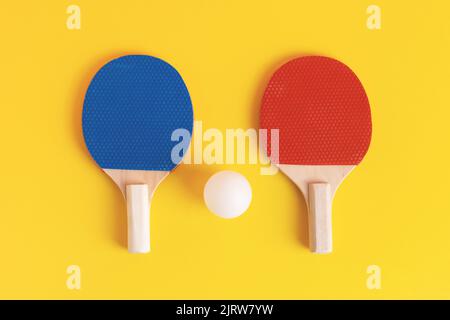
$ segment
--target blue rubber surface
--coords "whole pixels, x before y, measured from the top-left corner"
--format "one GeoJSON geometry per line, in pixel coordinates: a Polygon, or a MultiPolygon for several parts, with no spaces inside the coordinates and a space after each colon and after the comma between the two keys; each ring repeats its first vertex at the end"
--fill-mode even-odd
{"type": "Polygon", "coordinates": [[[130,55],[118,58],[109,62],[98,71],[90,84],[85,97],[82,118],[83,133],[86,144],[91,154],[100,167],[108,169],[151,170],[171,171],[177,164],[171,160],[171,150],[178,142],[171,141],[172,132],[176,129],[183,128],[187,130],[192,134],[193,116],[191,100],[187,89],[180,75],[172,66],[160,59],[154,57],[142,55],[130,55]]]}

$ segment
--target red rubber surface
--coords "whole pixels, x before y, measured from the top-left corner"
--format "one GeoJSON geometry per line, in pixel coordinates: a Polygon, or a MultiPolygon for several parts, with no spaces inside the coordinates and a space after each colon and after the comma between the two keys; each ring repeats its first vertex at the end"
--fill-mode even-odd
{"type": "MultiPolygon", "coordinates": [[[[370,144],[372,127],[369,102],[363,87],[356,75],[344,64],[334,59],[318,56],[308,56],[291,60],[276,71],[269,83],[264,94],[260,114],[260,125],[262,129],[279,129],[279,164],[314,165],[356,165],[362,160],[367,151],[370,144]]],[[[268,132],[267,155],[271,155],[270,130],[268,132]]]]}

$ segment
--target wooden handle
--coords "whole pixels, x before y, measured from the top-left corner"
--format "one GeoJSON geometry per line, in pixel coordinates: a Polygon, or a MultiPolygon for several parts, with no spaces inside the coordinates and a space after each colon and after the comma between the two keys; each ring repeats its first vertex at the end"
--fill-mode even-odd
{"type": "Polygon", "coordinates": [[[332,252],[332,228],[331,205],[331,197],[330,184],[326,183],[312,183],[308,185],[309,217],[309,230],[310,248],[312,252],[324,254],[332,252]]]}
{"type": "Polygon", "coordinates": [[[149,198],[148,185],[144,184],[132,184],[126,186],[127,211],[128,219],[128,251],[131,253],[146,253],[150,251],[150,239],[149,198]]]}

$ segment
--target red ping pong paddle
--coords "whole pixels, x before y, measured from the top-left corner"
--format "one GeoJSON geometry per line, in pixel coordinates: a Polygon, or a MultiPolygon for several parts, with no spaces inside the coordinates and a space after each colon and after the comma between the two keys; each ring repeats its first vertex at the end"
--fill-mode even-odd
{"type": "Polygon", "coordinates": [[[265,91],[260,112],[260,128],[269,130],[266,148],[267,154],[273,163],[297,185],[305,197],[308,209],[310,249],[316,253],[328,253],[332,251],[331,203],[337,188],[350,171],[361,162],[370,145],[372,127],[369,101],[362,84],[350,68],[335,59],[319,56],[305,56],[287,62],[274,73],[265,91]],[[279,144],[274,146],[270,134],[271,129],[279,129],[279,144]]]}

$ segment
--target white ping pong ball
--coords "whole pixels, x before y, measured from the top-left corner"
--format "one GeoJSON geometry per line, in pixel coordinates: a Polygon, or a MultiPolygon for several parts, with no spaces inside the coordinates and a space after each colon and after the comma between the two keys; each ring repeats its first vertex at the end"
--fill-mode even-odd
{"type": "Polygon", "coordinates": [[[251,187],[247,179],[241,174],[231,171],[221,171],[210,177],[204,188],[204,200],[209,210],[218,216],[228,219],[237,217],[243,214],[248,208],[251,202],[252,196],[252,192],[251,187]]]}

